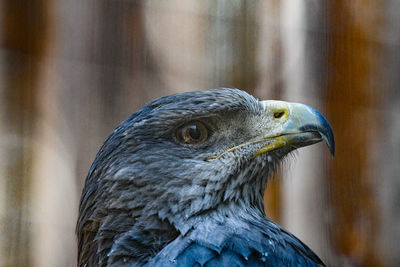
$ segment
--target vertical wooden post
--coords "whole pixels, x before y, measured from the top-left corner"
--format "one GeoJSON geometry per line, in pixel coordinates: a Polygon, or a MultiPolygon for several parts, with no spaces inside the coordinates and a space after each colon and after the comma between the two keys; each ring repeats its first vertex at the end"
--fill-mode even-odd
{"type": "Polygon", "coordinates": [[[4,71],[1,75],[4,99],[4,105],[2,109],[2,117],[4,128],[2,135],[7,145],[7,161],[5,165],[5,207],[4,218],[2,218],[0,234],[4,236],[4,243],[1,254],[1,266],[29,266],[31,262],[30,247],[30,226],[29,217],[30,207],[28,201],[31,182],[32,160],[32,153],[31,140],[37,111],[36,100],[39,95],[38,78],[40,71],[40,61],[43,57],[46,48],[47,10],[48,2],[43,0],[36,1],[14,0],[5,0],[2,4],[2,29],[1,44],[4,60],[1,64],[4,71]]]}
{"type": "Polygon", "coordinates": [[[378,56],[379,43],[371,41],[378,34],[379,26],[379,11],[374,0],[362,1],[333,0],[328,2],[328,17],[329,31],[327,68],[328,74],[326,97],[327,115],[334,129],[337,146],[335,159],[329,162],[330,166],[328,187],[330,204],[332,209],[330,230],[334,252],[340,261],[335,263],[341,265],[348,264],[358,266],[382,266],[377,247],[378,220],[377,199],[373,189],[373,156],[377,130],[377,119],[374,112],[378,105],[378,92],[371,81],[377,78],[378,56]]]}

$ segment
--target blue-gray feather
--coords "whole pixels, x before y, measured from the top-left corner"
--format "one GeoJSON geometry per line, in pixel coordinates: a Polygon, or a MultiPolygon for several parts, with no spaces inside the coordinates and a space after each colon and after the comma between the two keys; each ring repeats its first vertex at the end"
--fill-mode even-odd
{"type": "Polygon", "coordinates": [[[258,122],[263,118],[265,112],[259,101],[243,91],[232,89],[222,89],[178,94],[157,99],[129,117],[117,127],[107,139],[97,155],[86,180],[81,199],[77,228],[79,260],[79,266],[275,266],[279,265],[294,266],[310,266],[322,264],[321,260],[302,242],[279,226],[267,219],[264,213],[263,194],[268,177],[283,157],[294,148],[285,148],[253,158],[254,153],[264,145],[256,144],[238,149],[215,161],[207,162],[206,158],[223,152],[260,134],[258,122]],[[213,129],[213,133],[204,145],[188,146],[177,143],[173,136],[176,128],[191,120],[203,120],[213,129]]]}

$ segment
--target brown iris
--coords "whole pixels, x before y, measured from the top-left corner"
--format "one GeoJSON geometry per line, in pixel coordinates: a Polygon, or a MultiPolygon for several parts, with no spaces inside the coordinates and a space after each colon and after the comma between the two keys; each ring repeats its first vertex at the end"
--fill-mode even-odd
{"type": "Polygon", "coordinates": [[[175,134],[178,141],[185,144],[199,144],[207,140],[208,136],[208,130],[206,126],[201,122],[197,121],[192,121],[178,128],[175,134]]]}

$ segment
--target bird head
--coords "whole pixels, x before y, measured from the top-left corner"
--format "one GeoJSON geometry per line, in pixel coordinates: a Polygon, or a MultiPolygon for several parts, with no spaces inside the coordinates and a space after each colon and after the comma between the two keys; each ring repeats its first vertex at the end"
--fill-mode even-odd
{"type": "Polygon", "coordinates": [[[305,105],[280,101],[260,101],[245,92],[234,89],[219,89],[214,90],[191,92],[163,97],[152,102],[122,122],[107,139],[96,157],[88,176],[82,196],[78,226],[78,232],[89,222],[96,222],[97,227],[107,229],[106,224],[119,219],[120,231],[129,228],[131,224],[143,223],[144,228],[155,222],[148,218],[157,218],[156,222],[167,221],[183,234],[193,225],[192,220],[215,210],[229,209],[232,205],[247,209],[255,209],[263,211],[263,193],[267,180],[271,173],[286,155],[295,149],[322,141],[326,142],[332,154],[334,153],[334,140],[332,130],[327,121],[319,112],[305,105]]]}

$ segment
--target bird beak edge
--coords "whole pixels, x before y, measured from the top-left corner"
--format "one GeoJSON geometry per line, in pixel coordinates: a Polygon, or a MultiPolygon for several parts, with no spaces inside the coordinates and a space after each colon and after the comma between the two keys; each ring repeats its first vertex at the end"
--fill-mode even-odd
{"type": "Polygon", "coordinates": [[[281,125],[277,131],[271,135],[265,137],[262,139],[269,139],[271,142],[259,150],[255,155],[259,155],[285,146],[291,146],[298,148],[317,143],[324,140],[326,143],[332,156],[335,154],[335,142],[332,128],[329,123],[322,114],[313,108],[303,104],[295,103],[290,103],[282,101],[267,100],[261,102],[268,117],[272,117],[272,120],[281,125]]]}

